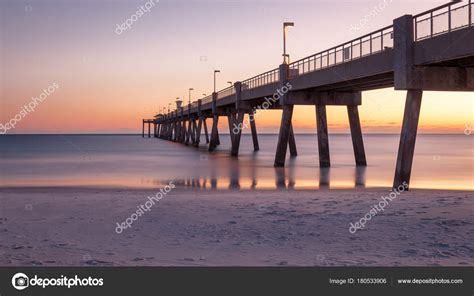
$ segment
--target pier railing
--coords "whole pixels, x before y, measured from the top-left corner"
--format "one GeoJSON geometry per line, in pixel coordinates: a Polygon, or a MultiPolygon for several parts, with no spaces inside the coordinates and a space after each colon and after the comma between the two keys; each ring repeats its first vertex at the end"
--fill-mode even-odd
{"type": "Polygon", "coordinates": [[[245,90],[251,89],[274,83],[279,81],[279,68],[268,71],[253,77],[242,81],[242,89],[245,90]]]}
{"type": "Polygon", "coordinates": [[[418,41],[430,38],[456,30],[471,26],[473,26],[473,5],[472,0],[468,0],[467,4],[463,1],[459,2],[459,1],[447,4],[422,13],[414,16],[415,41],[418,41]]]}
{"type": "Polygon", "coordinates": [[[363,57],[377,53],[389,48],[393,48],[393,26],[389,26],[368,34],[335,47],[323,51],[289,64],[290,70],[294,70],[295,76],[301,75],[333,66],[354,60],[363,57]]]}
{"type": "Polygon", "coordinates": [[[201,100],[202,105],[203,104],[206,104],[212,102],[212,95],[208,95],[210,96],[207,96],[201,100]]]}
{"type": "Polygon", "coordinates": [[[235,94],[235,90],[234,86],[231,86],[227,88],[222,90],[217,93],[217,99],[220,99],[235,94]]]}

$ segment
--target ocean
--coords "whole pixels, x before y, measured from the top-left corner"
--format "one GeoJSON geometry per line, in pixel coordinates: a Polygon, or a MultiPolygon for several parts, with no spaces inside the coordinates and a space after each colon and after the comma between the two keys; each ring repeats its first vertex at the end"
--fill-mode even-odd
{"type": "MultiPolygon", "coordinates": [[[[35,186],[45,187],[66,186],[158,188],[171,181],[178,185],[202,189],[265,189],[284,188],[307,189],[331,189],[387,187],[392,185],[399,139],[399,135],[387,135],[371,134],[363,135],[368,167],[356,167],[354,159],[350,134],[330,134],[331,168],[319,168],[317,141],[316,135],[296,134],[298,156],[292,159],[288,156],[285,168],[273,168],[277,138],[275,134],[259,134],[260,151],[254,152],[250,134],[244,134],[241,141],[239,158],[230,158],[230,135],[221,135],[221,144],[214,153],[208,153],[203,136],[200,149],[155,138],[143,138],[139,135],[16,135],[0,136],[0,187],[35,186]]],[[[474,190],[474,142],[470,135],[418,135],[411,181],[411,188],[474,190]]]]}

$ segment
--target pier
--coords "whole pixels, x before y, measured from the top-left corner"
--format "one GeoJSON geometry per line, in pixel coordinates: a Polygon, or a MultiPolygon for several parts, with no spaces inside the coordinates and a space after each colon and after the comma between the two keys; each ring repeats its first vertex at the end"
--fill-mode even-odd
{"type": "MultiPolygon", "coordinates": [[[[238,157],[243,123],[245,116],[249,118],[254,151],[259,150],[256,120],[253,115],[257,109],[282,110],[278,139],[275,154],[274,167],[284,167],[288,149],[291,156],[297,156],[297,150],[292,123],[294,105],[310,105],[315,106],[319,160],[320,167],[331,167],[327,114],[325,106],[346,106],[349,119],[355,166],[366,166],[367,162],[358,108],[362,103],[362,91],[392,87],[396,90],[403,90],[407,92],[393,185],[394,189],[405,182],[409,184],[414,155],[423,91],[474,91],[474,45],[473,2],[469,1],[456,1],[416,15],[404,15],[394,20],[392,25],[291,63],[284,63],[277,68],[235,83],[231,86],[170,112],[156,115],[154,119],[143,119],[141,136],[145,137],[145,126],[148,125],[148,137],[151,137],[151,125],[154,137],[199,147],[202,133],[210,153],[220,145],[218,126],[219,118],[227,117],[232,147],[230,153],[232,157],[238,157]]],[[[446,104],[456,104],[447,100],[446,104]]]]}

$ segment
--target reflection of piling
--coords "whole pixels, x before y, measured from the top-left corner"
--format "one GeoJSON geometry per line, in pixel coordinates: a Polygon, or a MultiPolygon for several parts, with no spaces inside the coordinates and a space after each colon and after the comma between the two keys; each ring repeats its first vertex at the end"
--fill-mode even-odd
{"type": "Polygon", "coordinates": [[[365,188],[366,186],[366,166],[356,166],[355,171],[355,187],[358,188],[365,188]]]}
{"type": "Polygon", "coordinates": [[[320,169],[319,184],[319,188],[322,189],[329,189],[330,187],[330,168],[326,167],[321,167],[320,169]]]}
{"type": "MultiPolygon", "coordinates": [[[[251,185],[251,189],[255,189],[257,185],[257,174],[256,169],[257,171],[257,165],[252,165],[250,169],[251,169],[251,178],[252,182],[251,185]]],[[[257,161],[256,158],[256,153],[252,154],[252,160],[254,164],[257,161]]]]}
{"type": "Polygon", "coordinates": [[[275,180],[276,188],[279,189],[286,189],[285,170],[285,168],[280,167],[276,167],[275,170],[276,182],[275,180]]]}
{"type": "Polygon", "coordinates": [[[254,113],[249,113],[249,118],[251,129],[252,138],[254,149],[254,151],[258,151],[259,149],[259,144],[258,139],[256,126],[254,113]]]}

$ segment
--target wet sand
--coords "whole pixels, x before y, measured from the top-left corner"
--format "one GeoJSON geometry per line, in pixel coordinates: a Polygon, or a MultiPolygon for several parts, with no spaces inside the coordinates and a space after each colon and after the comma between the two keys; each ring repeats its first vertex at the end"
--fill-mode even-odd
{"type": "Polygon", "coordinates": [[[165,196],[120,234],[116,233],[117,222],[121,223],[147,201],[147,196],[154,195],[158,191],[147,189],[75,188],[0,188],[0,266],[266,266],[474,266],[474,200],[472,191],[413,190],[402,194],[388,205],[385,210],[367,222],[366,227],[353,234],[349,232],[350,223],[361,219],[387,193],[390,189],[310,190],[201,190],[178,187],[165,196]]]}

